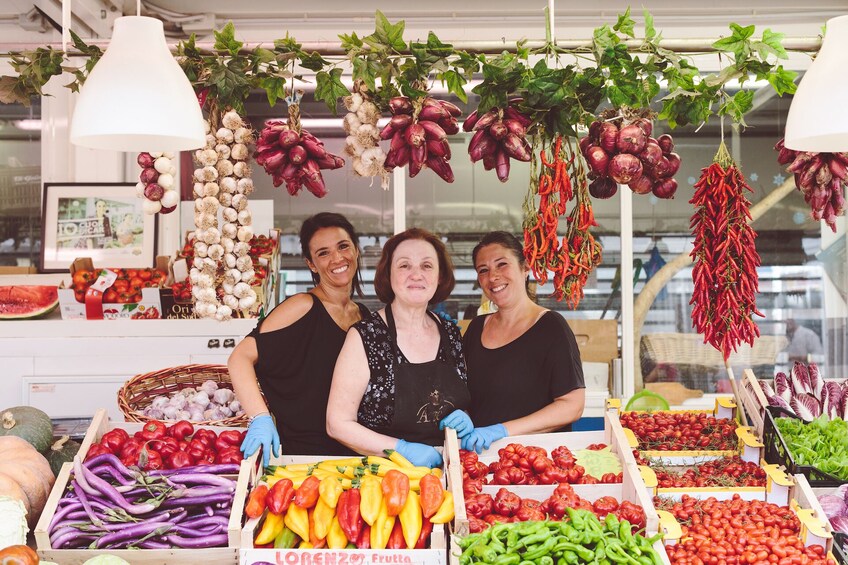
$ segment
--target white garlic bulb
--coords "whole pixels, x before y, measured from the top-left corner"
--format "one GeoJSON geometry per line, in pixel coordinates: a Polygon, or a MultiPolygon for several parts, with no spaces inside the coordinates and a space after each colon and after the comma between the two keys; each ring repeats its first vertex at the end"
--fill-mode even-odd
{"type": "Polygon", "coordinates": [[[245,161],[240,161],[234,164],[233,174],[238,177],[247,177],[251,174],[251,170],[249,164],[245,161]]]}
{"type": "Polygon", "coordinates": [[[235,243],[233,238],[225,237],[222,236],[221,243],[224,248],[225,253],[229,254],[233,253],[234,249],[235,243]]]}
{"type": "Polygon", "coordinates": [[[239,282],[234,286],[233,294],[240,299],[247,296],[253,292],[249,284],[245,282],[239,282]]]}
{"type": "Polygon", "coordinates": [[[243,127],[239,127],[234,132],[234,142],[241,144],[249,144],[253,142],[253,137],[252,133],[250,129],[243,127]]]}
{"type": "Polygon", "coordinates": [[[233,195],[227,192],[223,192],[219,194],[219,200],[221,204],[226,207],[230,207],[232,205],[232,201],[233,195]]]}
{"type": "Polygon", "coordinates": [[[216,167],[219,177],[227,177],[233,174],[233,165],[231,161],[227,159],[223,159],[217,162],[216,167]]]}
{"type": "Polygon", "coordinates": [[[233,130],[237,129],[244,126],[243,120],[235,110],[231,110],[226,112],[222,118],[222,123],[224,127],[233,130]]]}
{"type": "Polygon", "coordinates": [[[250,247],[249,242],[240,241],[234,245],[233,253],[239,257],[247,255],[249,253],[250,247]]]}
{"type": "Polygon", "coordinates": [[[222,212],[224,220],[227,222],[236,222],[238,218],[238,213],[235,209],[231,208],[224,208],[222,212]]]}
{"type": "Polygon", "coordinates": [[[194,196],[198,198],[202,198],[205,194],[204,193],[204,183],[199,182],[195,182],[193,185],[193,192],[194,196]]]}
{"type": "Polygon", "coordinates": [[[230,307],[233,311],[239,309],[239,299],[230,293],[227,293],[223,298],[223,303],[230,307]]]}
{"type": "Polygon", "coordinates": [[[238,211],[242,211],[247,207],[248,203],[248,199],[242,194],[234,194],[232,200],[231,207],[235,208],[238,211]]]}
{"type": "Polygon", "coordinates": [[[236,268],[237,260],[236,256],[231,253],[227,253],[224,257],[224,261],[226,268],[231,269],[236,268]]]}
{"type": "Polygon", "coordinates": [[[243,272],[247,270],[252,269],[252,258],[249,256],[241,256],[243,257],[238,257],[236,263],[236,267],[239,271],[243,272]]]}
{"type": "Polygon", "coordinates": [[[218,210],[219,204],[218,199],[212,196],[205,196],[202,201],[202,205],[205,212],[209,214],[216,214],[218,210]]]}
{"type": "Polygon", "coordinates": [[[242,276],[241,277],[242,281],[246,282],[250,284],[252,283],[255,276],[255,272],[252,268],[251,264],[251,268],[242,272],[242,276]]]}
{"type": "Polygon", "coordinates": [[[244,310],[248,310],[256,304],[257,300],[255,293],[253,293],[251,288],[251,294],[239,299],[239,309],[244,310]]]}
{"type": "Polygon", "coordinates": [[[157,184],[158,184],[167,190],[173,188],[175,180],[171,174],[165,173],[164,174],[160,174],[157,180],[157,184]]]}
{"type": "Polygon", "coordinates": [[[222,282],[222,286],[221,287],[225,294],[226,295],[232,295],[235,285],[235,283],[230,283],[232,282],[224,281],[226,282],[222,282]]]}
{"type": "Polygon", "coordinates": [[[214,244],[208,247],[208,257],[216,261],[220,260],[224,255],[224,249],[222,245],[218,244],[214,244]]]}
{"type": "Polygon", "coordinates": [[[253,232],[252,227],[248,226],[239,226],[237,237],[240,242],[249,242],[253,236],[253,232]]]}
{"type": "Polygon", "coordinates": [[[202,191],[204,196],[209,197],[216,197],[219,192],[219,184],[215,182],[208,182],[203,185],[202,191]]]}
{"type": "Polygon", "coordinates": [[[216,133],[216,137],[218,141],[227,144],[233,143],[234,138],[233,131],[225,127],[221,127],[216,133]]]}
{"type": "Polygon", "coordinates": [[[222,189],[226,192],[230,194],[234,194],[237,189],[237,180],[231,176],[227,176],[226,178],[221,179],[220,185],[222,189]]]}
{"type": "Polygon", "coordinates": [[[237,213],[237,218],[239,223],[243,226],[249,226],[252,222],[252,218],[249,209],[243,209],[237,213]]]}
{"type": "Polygon", "coordinates": [[[221,304],[221,305],[217,307],[216,318],[220,320],[225,320],[230,318],[232,314],[232,308],[225,304],[221,304]]]}
{"type": "Polygon", "coordinates": [[[193,283],[203,288],[212,288],[214,284],[214,279],[211,274],[198,272],[197,281],[193,283]]]}
{"type": "Polygon", "coordinates": [[[204,242],[196,242],[194,246],[195,255],[201,257],[208,257],[208,245],[204,242]]]}
{"type": "Polygon", "coordinates": [[[205,149],[199,152],[198,162],[203,166],[211,166],[215,165],[219,157],[217,151],[214,149],[205,149]]]}
{"type": "Polygon", "coordinates": [[[231,153],[231,157],[235,160],[242,161],[246,160],[249,156],[249,151],[246,145],[241,143],[237,143],[232,146],[231,153]]]}
{"type": "Polygon", "coordinates": [[[219,144],[215,146],[216,158],[216,162],[218,158],[219,159],[229,159],[230,155],[230,146],[225,144],[219,144]]]}
{"type": "Polygon", "coordinates": [[[158,157],[154,162],[154,169],[161,174],[168,173],[171,167],[171,160],[165,157],[158,157]]]}
{"type": "Polygon", "coordinates": [[[248,195],[252,193],[254,189],[253,181],[249,178],[241,178],[237,183],[237,191],[243,194],[248,195]]]}
{"type": "Polygon", "coordinates": [[[238,228],[236,224],[232,223],[225,223],[222,227],[222,235],[227,238],[234,239],[237,237],[237,232],[238,228]]]}
{"type": "Polygon", "coordinates": [[[202,178],[198,180],[202,180],[206,182],[217,180],[218,176],[218,172],[214,166],[205,166],[202,170],[202,178]]]}

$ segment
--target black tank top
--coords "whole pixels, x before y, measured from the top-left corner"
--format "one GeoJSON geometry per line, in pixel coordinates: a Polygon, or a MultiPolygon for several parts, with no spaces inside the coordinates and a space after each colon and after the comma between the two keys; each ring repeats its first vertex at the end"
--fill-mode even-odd
{"type": "MultiPolygon", "coordinates": [[[[247,336],[256,339],[258,358],[255,368],[258,381],[271,411],[275,418],[282,444],[282,452],[286,455],[346,455],[354,453],[326,435],[326,411],[329,392],[336,360],[345,340],[346,332],[338,326],[318,298],[310,293],[314,306],[291,326],[260,334],[261,323],[247,336]]],[[[358,303],[363,319],[369,315],[368,309],[358,303]]]]}

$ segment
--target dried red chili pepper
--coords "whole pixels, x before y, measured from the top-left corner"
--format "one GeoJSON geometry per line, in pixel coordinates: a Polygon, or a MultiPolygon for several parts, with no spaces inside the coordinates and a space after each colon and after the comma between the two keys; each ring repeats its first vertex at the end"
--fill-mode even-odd
{"type": "Polygon", "coordinates": [[[755,247],[756,234],[750,225],[750,203],[744,193],[751,190],[722,142],[712,164],[702,170],[701,178],[695,185],[696,192],[690,202],[697,208],[690,221],[694,237],[694,248],[690,254],[694,261],[693,273],[694,291],[691,299],[693,327],[704,336],[704,341],[722,353],[725,360],[743,342],[753,345],[753,340],[761,334],[752,315],[764,316],[756,309],[756,294],[758,290],[757,268],[761,262],[755,247]]]}

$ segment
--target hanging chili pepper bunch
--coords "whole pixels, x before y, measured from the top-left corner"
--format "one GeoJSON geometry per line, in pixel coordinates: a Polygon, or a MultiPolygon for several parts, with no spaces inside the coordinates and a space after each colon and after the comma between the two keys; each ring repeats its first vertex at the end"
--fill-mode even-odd
{"type": "Polygon", "coordinates": [[[713,163],[702,170],[701,178],[695,185],[696,192],[690,202],[697,208],[690,222],[694,237],[694,247],[691,254],[695,262],[693,272],[695,289],[690,303],[693,307],[693,327],[704,336],[704,342],[710,344],[723,354],[725,360],[743,342],[753,345],[754,339],[760,335],[759,328],[753,320],[753,315],[764,316],[756,309],[756,294],[758,290],[757,268],[761,262],[755,247],[756,234],[749,224],[751,217],[749,210],[750,204],[745,194],[750,188],[722,142],[713,163]]]}
{"type": "Polygon", "coordinates": [[[602,261],[602,250],[601,245],[590,232],[591,227],[597,226],[594,215],[589,193],[587,176],[581,159],[575,159],[576,152],[566,143],[565,150],[570,156],[567,162],[573,172],[575,204],[567,219],[568,225],[560,247],[557,268],[555,272],[554,283],[555,288],[554,297],[559,301],[565,299],[572,309],[576,309],[584,294],[583,290],[589,275],[602,261]]]}
{"type": "Polygon", "coordinates": [[[525,218],[524,223],[524,253],[526,261],[535,279],[541,284],[546,284],[548,277],[548,271],[556,271],[559,259],[559,240],[557,230],[560,216],[565,213],[567,201],[573,198],[573,191],[567,169],[567,164],[562,158],[563,139],[558,136],[548,158],[548,148],[543,140],[538,161],[534,152],[531,164],[531,182],[524,205],[525,218]],[[540,197],[538,209],[535,204],[536,194],[540,197]]]}
{"type": "Polygon", "coordinates": [[[848,153],[819,153],[794,151],[784,146],[784,141],[782,138],[773,148],[779,152],[778,161],[781,165],[789,165],[786,170],[794,175],[796,187],[804,194],[804,199],[811,208],[811,216],[816,220],[824,220],[832,230],[836,232],[835,218],[844,214],[845,210],[844,186],[848,177],[848,153]]]}
{"type": "Polygon", "coordinates": [[[601,260],[601,247],[589,231],[592,226],[596,226],[588,191],[588,184],[583,163],[569,142],[558,136],[552,148],[543,147],[539,154],[539,162],[534,158],[531,164],[531,185],[525,204],[524,245],[525,258],[535,278],[542,284],[547,283],[548,271],[554,272],[554,297],[559,301],[566,298],[570,308],[576,308],[583,296],[583,289],[589,274],[601,260]],[[568,225],[561,244],[557,232],[560,216],[566,213],[568,200],[575,199],[575,205],[567,219],[568,225]],[[535,208],[535,195],[540,197],[538,209],[535,208]],[[572,174],[575,182],[572,186],[572,174]]]}

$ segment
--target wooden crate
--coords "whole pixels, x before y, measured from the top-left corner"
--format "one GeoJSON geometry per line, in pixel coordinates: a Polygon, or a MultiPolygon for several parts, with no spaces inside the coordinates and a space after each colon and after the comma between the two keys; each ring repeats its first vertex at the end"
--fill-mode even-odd
{"type": "MultiPolygon", "coordinates": [[[[762,500],[780,505],[787,505],[791,499],[790,493],[795,484],[794,478],[778,466],[761,462],[761,465],[766,472],[767,477],[765,487],[723,487],[667,488],[659,487],[657,477],[654,470],[646,466],[638,467],[650,497],[657,495],[678,499],[685,495],[700,498],[714,497],[718,500],[727,500],[738,494],[743,500],[762,500]]],[[[680,470],[685,470],[686,466],[682,466],[680,470]]]]}
{"type": "Polygon", "coordinates": [[[746,369],[743,373],[743,377],[738,387],[740,403],[748,419],[751,426],[755,431],[758,437],[762,439],[764,426],[764,411],[766,406],[768,406],[768,402],[756,377],[750,369],[746,369]]]}
{"type": "MultiPolygon", "coordinates": [[[[793,484],[789,491],[789,505],[798,517],[801,523],[801,529],[799,536],[806,546],[815,545],[821,545],[825,547],[826,552],[831,552],[833,544],[832,529],[826,516],[804,475],[798,474],[793,476],[793,484]]],[[[659,510],[660,521],[665,540],[670,546],[676,543],[682,538],[682,530],[673,515],[666,511],[659,510]]],[[[692,497],[704,498],[694,490],[688,493],[692,497]]]]}
{"type": "MultiPolygon", "coordinates": [[[[592,502],[603,496],[614,496],[618,501],[628,500],[643,507],[646,514],[646,531],[654,533],[658,532],[659,521],[644,485],[627,439],[615,413],[608,411],[605,415],[605,429],[600,431],[555,433],[513,436],[495,442],[479,456],[480,461],[487,464],[498,460],[498,450],[511,443],[542,447],[549,452],[559,446],[563,445],[574,451],[595,443],[606,443],[619,458],[622,464],[623,482],[610,484],[578,484],[572,485],[576,494],[592,502]]],[[[454,533],[463,536],[469,534],[469,526],[462,486],[462,474],[458,445],[453,445],[449,436],[445,457],[448,468],[446,475],[455,499],[455,514],[454,533]]],[[[523,498],[543,500],[551,495],[557,485],[484,485],[482,492],[494,495],[503,486],[523,498]]]]}
{"type": "MultiPolygon", "coordinates": [[[[67,489],[74,464],[66,463],[60,471],[34,532],[37,552],[41,560],[55,562],[64,565],[78,565],[97,555],[108,553],[122,558],[135,565],[174,564],[235,565],[238,561],[238,553],[241,537],[243,511],[250,477],[257,464],[257,455],[242,461],[238,475],[228,476],[237,482],[227,531],[229,540],[228,547],[200,549],[183,549],[177,548],[164,550],[142,549],[106,549],[100,550],[78,549],[55,549],[51,547],[48,531],[50,523],[60,500],[67,489]]],[[[84,459],[88,449],[108,431],[115,428],[125,429],[130,435],[142,429],[143,423],[111,422],[105,410],[99,410],[95,415],[80,448],[79,455],[84,459]]],[[[218,432],[236,428],[229,428],[210,426],[198,426],[218,432]]]]}
{"type": "MultiPolygon", "coordinates": [[[[247,520],[241,532],[241,546],[239,557],[241,565],[250,565],[261,562],[279,563],[289,565],[363,565],[367,563],[389,563],[409,565],[446,565],[448,561],[447,541],[448,537],[447,525],[435,525],[430,535],[430,549],[394,549],[372,550],[348,549],[285,549],[253,548],[253,542],[257,529],[262,521],[261,517],[247,520]]],[[[327,456],[283,456],[270,458],[270,465],[279,465],[316,462],[331,459],[342,459],[350,456],[327,456]]],[[[261,478],[262,473],[257,469],[252,469],[250,475],[249,482],[254,487],[261,478]]],[[[456,437],[454,430],[448,428],[446,435],[453,434],[454,441],[456,437]]]]}

